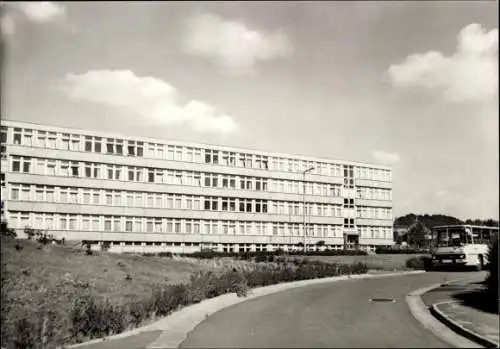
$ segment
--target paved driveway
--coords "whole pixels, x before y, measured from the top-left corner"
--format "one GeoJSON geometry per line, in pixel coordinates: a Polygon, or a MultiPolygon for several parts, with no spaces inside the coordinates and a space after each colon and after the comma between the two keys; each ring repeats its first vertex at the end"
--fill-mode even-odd
{"type": "Polygon", "coordinates": [[[417,275],[372,279],[352,280],[304,287],[290,290],[244,302],[223,310],[213,315],[199,325],[182,344],[181,348],[208,347],[231,348],[254,347],[280,348],[317,347],[375,347],[392,348],[413,347],[444,348],[450,346],[424,328],[412,317],[404,297],[415,289],[436,283],[473,276],[471,272],[459,273],[433,272],[417,275]],[[392,298],[396,302],[370,302],[374,298],[392,298]]]}

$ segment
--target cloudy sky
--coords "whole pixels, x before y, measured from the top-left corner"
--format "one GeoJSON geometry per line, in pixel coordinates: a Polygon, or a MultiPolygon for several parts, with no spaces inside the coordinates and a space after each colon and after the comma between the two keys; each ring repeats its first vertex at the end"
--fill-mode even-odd
{"type": "Polygon", "coordinates": [[[498,4],[493,1],[474,1],[406,2],[319,2],[315,3],[285,2],[198,2],[3,3],[1,25],[5,47],[2,84],[3,118],[135,135],[221,144],[295,154],[387,164],[393,167],[395,216],[410,213],[442,213],[460,217],[499,217],[498,90],[498,4]]]}

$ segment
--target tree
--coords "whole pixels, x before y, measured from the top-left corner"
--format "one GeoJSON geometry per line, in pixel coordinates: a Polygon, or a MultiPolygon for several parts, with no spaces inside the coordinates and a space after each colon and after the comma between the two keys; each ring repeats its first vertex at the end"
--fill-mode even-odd
{"type": "Polygon", "coordinates": [[[490,269],[488,276],[486,280],[487,289],[491,297],[494,306],[498,311],[498,285],[499,281],[498,268],[498,253],[499,255],[498,246],[498,235],[495,235],[492,239],[489,245],[488,250],[487,257],[489,264],[490,269]]]}
{"type": "Polygon", "coordinates": [[[319,240],[321,241],[317,241],[316,244],[318,247],[321,246],[325,246],[326,244],[327,243],[323,240],[319,240]]]}
{"type": "Polygon", "coordinates": [[[424,246],[425,245],[426,237],[428,230],[427,228],[422,222],[418,221],[410,230],[407,234],[407,241],[408,245],[420,248],[424,246]]]}
{"type": "Polygon", "coordinates": [[[17,234],[14,229],[8,227],[7,222],[1,222],[0,227],[1,231],[1,235],[6,237],[9,238],[16,238],[17,236],[17,234]]]}

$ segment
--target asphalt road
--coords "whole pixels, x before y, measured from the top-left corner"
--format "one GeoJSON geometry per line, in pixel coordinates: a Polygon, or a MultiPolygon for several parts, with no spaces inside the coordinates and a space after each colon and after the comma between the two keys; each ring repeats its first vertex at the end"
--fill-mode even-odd
{"type": "Polygon", "coordinates": [[[395,348],[412,347],[445,348],[449,346],[418,323],[411,314],[404,297],[416,289],[437,283],[466,278],[477,277],[483,275],[473,272],[432,272],[418,275],[373,279],[351,280],[303,287],[277,293],[241,303],[216,313],[198,325],[182,344],[180,348],[245,348],[256,347],[276,348],[321,347],[372,347],[395,348]],[[371,302],[375,298],[392,298],[396,302],[371,302]]]}

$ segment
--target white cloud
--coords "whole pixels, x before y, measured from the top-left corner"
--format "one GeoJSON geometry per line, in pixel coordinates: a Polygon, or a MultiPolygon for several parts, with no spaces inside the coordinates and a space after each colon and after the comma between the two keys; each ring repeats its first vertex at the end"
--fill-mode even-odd
{"type": "Polygon", "coordinates": [[[226,115],[218,113],[215,108],[203,102],[193,100],[184,105],[180,105],[177,101],[177,90],[165,81],[152,77],[140,77],[127,70],[93,70],[80,75],[71,73],[66,75],[64,83],[60,87],[70,98],[98,103],[132,112],[148,120],[163,124],[187,124],[199,132],[213,132],[228,133],[236,131],[236,124],[232,118],[226,115]]]}
{"type": "Polygon", "coordinates": [[[4,15],[0,20],[1,30],[2,35],[6,35],[7,36],[12,35],[15,33],[16,27],[15,22],[12,16],[8,15],[4,15]]]}
{"type": "Polygon", "coordinates": [[[54,2],[48,1],[42,1],[38,2],[19,2],[14,5],[31,21],[41,23],[45,22],[49,22],[58,18],[65,16],[66,12],[65,8],[62,4],[54,2]]]}
{"type": "Polygon", "coordinates": [[[474,101],[485,102],[495,99],[498,94],[498,27],[487,32],[478,24],[470,24],[461,30],[458,36],[458,44],[456,52],[448,57],[439,52],[433,51],[409,55],[403,63],[389,66],[388,72],[394,87],[416,87],[432,89],[441,91],[446,99],[452,102],[474,101]]]}
{"type": "Polygon", "coordinates": [[[385,152],[383,151],[376,150],[372,152],[372,154],[373,158],[380,163],[384,165],[392,165],[400,161],[400,157],[398,154],[385,152]]]}
{"type": "Polygon", "coordinates": [[[280,31],[269,33],[260,32],[246,27],[243,23],[236,21],[227,21],[216,15],[208,14],[200,14],[192,18],[188,23],[183,40],[184,51],[192,55],[206,57],[214,60],[221,66],[236,74],[243,74],[252,72],[258,61],[267,61],[291,55],[293,51],[292,45],[285,34],[280,31]]]}

